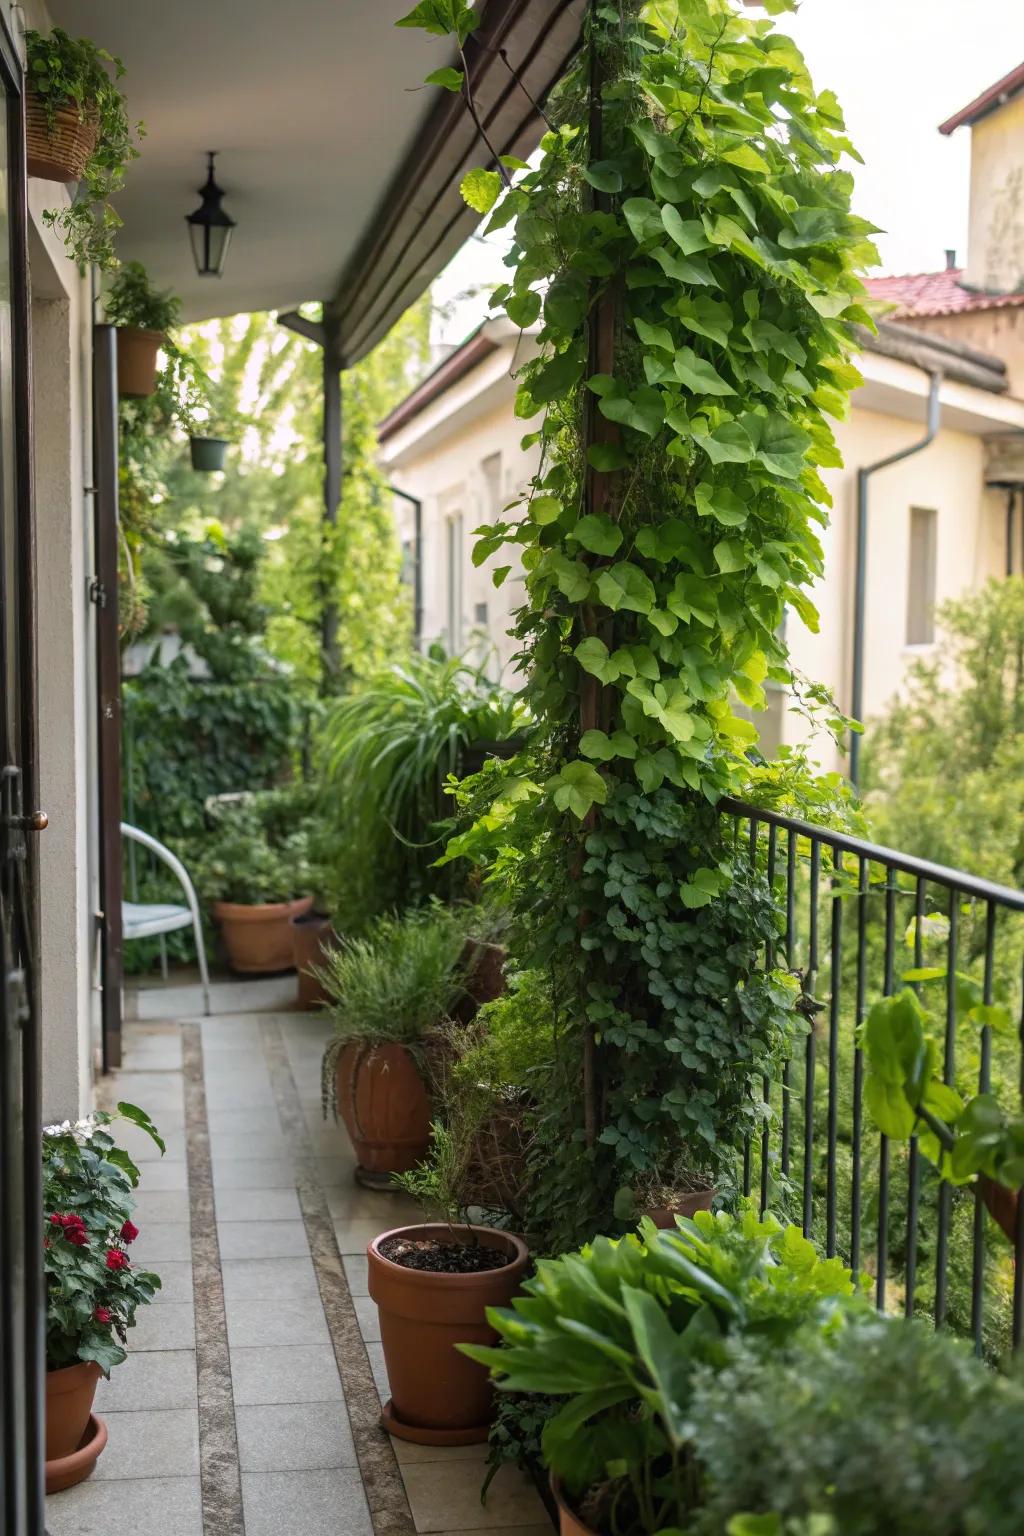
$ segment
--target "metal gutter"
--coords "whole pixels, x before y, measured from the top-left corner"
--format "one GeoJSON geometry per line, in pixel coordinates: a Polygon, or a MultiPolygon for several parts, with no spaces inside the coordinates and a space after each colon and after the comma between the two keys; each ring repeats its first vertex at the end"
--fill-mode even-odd
{"type": "MultiPolygon", "coordinates": [[[[943,374],[939,371],[932,371],[930,377],[926,429],[922,438],[893,454],[857,470],[856,550],[851,698],[851,712],[853,719],[860,722],[863,710],[864,678],[864,639],[868,545],[869,483],[871,477],[878,472],[919,453],[931,444],[939,429],[941,413],[940,392],[943,374]]],[[[855,788],[859,787],[861,736],[854,731],[851,741],[849,777],[855,788]]]]}

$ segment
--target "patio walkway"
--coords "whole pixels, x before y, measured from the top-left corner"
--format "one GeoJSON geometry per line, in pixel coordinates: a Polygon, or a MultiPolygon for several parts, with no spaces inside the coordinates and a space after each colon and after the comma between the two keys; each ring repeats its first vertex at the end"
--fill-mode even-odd
{"type": "Polygon", "coordinates": [[[97,1536],[130,1527],[136,1536],[377,1536],[501,1530],[509,1536],[551,1536],[544,1507],[532,1485],[512,1467],[503,1469],[480,1504],[485,1446],[446,1450],[410,1446],[387,1437],[377,1423],[386,1378],[374,1304],[367,1295],[365,1247],[371,1235],[420,1214],[404,1197],[366,1192],[352,1181],[353,1159],[344,1131],[321,1118],[319,1064],[327,1026],[317,1017],[296,1013],[222,1014],[211,1019],[127,1024],[124,1069],[104,1084],[109,1100],[126,1099],[146,1107],[166,1138],[166,1157],[130,1125],[118,1132],[142,1168],[134,1255],[160,1273],[164,1285],[156,1303],[140,1312],[128,1360],[100,1385],[96,1406],[108,1423],[109,1443],[90,1482],[46,1500],[49,1536],[97,1536]]]}

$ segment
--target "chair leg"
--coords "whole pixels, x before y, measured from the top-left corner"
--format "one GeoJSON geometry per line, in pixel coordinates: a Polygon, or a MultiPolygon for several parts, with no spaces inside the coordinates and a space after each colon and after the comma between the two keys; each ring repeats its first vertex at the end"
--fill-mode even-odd
{"type": "Polygon", "coordinates": [[[161,974],[164,984],[167,984],[169,978],[168,967],[168,960],[166,940],[166,936],[162,933],[159,937],[161,974]]]}
{"type": "Polygon", "coordinates": [[[202,985],[204,1004],[204,1016],[210,1016],[211,1012],[209,977],[202,926],[198,913],[193,914],[193,923],[197,956],[202,985]]]}

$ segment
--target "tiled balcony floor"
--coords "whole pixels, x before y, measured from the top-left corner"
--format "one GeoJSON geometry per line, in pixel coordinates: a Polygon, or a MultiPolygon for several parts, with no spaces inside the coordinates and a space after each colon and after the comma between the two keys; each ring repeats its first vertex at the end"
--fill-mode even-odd
{"type": "Polygon", "coordinates": [[[108,1424],[109,1442],[90,1481],[46,1500],[49,1536],[91,1536],[129,1528],[138,1536],[374,1536],[501,1530],[509,1536],[549,1536],[551,1527],[534,1487],[512,1468],[503,1469],[480,1504],[485,1447],[435,1449],[394,1442],[376,1424],[386,1377],[374,1303],[367,1297],[365,1244],[376,1233],[420,1214],[405,1197],[368,1193],[353,1183],[353,1158],[344,1131],[321,1118],[319,1064],[328,1026],[309,1014],[221,1014],[211,1019],[127,1024],[124,1069],[103,1085],[106,1102],[124,1098],[147,1108],[168,1142],[165,1158],[132,1126],[118,1132],[142,1167],[134,1255],[160,1273],[164,1285],[156,1303],[141,1313],[128,1360],[98,1390],[96,1408],[108,1424]]]}

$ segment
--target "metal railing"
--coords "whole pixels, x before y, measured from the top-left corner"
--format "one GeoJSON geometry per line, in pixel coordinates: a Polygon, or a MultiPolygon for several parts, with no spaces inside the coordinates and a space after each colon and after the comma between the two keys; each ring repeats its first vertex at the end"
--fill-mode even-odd
{"type": "Polygon", "coordinates": [[[800,981],[800,1008],[809,1022],[775,1079],[764,1078],[764,1131],[744,1147],[743,1188],[767,1208],[798,1222],[828,1253],[872,1274],[878,1307],[920,1314],[973,1338],[976,1350],[993,1358],[1020,1344],[1024,1333],[1024,1199],[1020,1200],[1013,1246],[991,1220],[975,1185],[953,1188],[923,1155],[917,1141],[891,1142],[877,1131],[865,1101],[866,1070],[858,1029],[875,999],[913,984],[940,1033],[943,1080],[966,1094],[991,1091],[1011,1111],[1019,1111],[1024,1090],[1024,893],[769,810],[727,798],[719,808],[732,822],[736,852],[754,862],[775,890],[781,920],[778,946],[769,946],[765,966],[787,970],[800,981]],[[1000,1032],[965,1021],[965,997],[1001,1005],[1013,1028],[1000,1032]]]}

